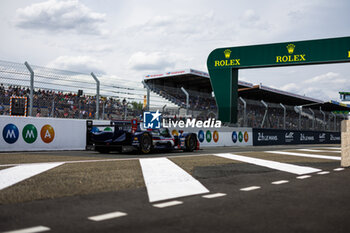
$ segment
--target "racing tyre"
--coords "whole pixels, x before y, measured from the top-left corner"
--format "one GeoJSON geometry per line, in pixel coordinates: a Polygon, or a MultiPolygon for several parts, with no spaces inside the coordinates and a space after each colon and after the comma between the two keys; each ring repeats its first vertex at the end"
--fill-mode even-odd
{"type": "Polygon", "coordinates": [[[144,153],[145,154],[151,153],[150,152],[152,148],[152,140],[151,136],[147,133],[145,133],[141,136],[140,141],[140,152],[144,153]]]}
{"type": "Polygon", "coordinates": [[[197,139],[195,134],[190,134],[186,137],[185,144],[185,151],[190,152],[191,152],[195,150],[197,146],[197,139]]]}

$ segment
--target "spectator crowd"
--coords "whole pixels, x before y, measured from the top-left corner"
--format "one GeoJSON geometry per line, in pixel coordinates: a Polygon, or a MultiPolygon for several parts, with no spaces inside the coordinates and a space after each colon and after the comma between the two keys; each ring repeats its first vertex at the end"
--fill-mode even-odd
{"type": "MultiPolygon", "coordinates": [[[[33,111],[36,116],[45,117],[70,118],[87,119],[94,119],[96,110],[96,96],[82,95],[78,96],[77,93],[57,91],[40,89],[35,89],[33,96],[33,111]]],[[[128,111],[128,116],[135,114],[125,101],[120,101],[120,99],[109,97],[101,97],[99,102],[100,108],[100,114],[104,113],[104,119],[121,119],[124,115],[124,111],[128,111]]],[[[12,96],[27,97],[29,101],[30,89],[24,87],[11,85],[7,86],[0,84],[0,115],[10,115],[10,99],[12,96]]]]}

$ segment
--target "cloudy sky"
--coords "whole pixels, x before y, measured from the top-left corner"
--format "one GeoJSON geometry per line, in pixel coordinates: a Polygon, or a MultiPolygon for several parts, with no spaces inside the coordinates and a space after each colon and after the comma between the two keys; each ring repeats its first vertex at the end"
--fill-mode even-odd
{"type": "MultiPolygon", "coordinates": [[[[270,0],[248,0],[244,1],[226,0],[150,0],[144,1],[136,0],[0,0],[0,23],[1,33],[0,60],[10,61],[22,63],[26,61],[32,64],[88,73],[94,72],[138,82],[147,74],[190,68],[207,71],[206,60],[210,52],[216,48],[233,46],[350,36],[350,0],[286,0],[282,1],[270,0]]],[[[335,64],[331,65],[257,69],[240,71],[240,79],[256,84],[261,83],[270,86],[324,100],[338,99],[338,91],[350,91],[350,64],[335,64]]]]}

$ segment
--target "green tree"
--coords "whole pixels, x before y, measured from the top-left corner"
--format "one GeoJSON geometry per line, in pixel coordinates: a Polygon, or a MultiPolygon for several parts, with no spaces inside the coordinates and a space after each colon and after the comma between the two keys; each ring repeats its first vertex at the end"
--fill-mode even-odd
{"type": "Polygon", "coordinates": [[[132,103],[131,101],[132,109],[135,110],[142,110],[143,108],[143,104],[141,102],[137,102],[133,101],[132,103]]]}

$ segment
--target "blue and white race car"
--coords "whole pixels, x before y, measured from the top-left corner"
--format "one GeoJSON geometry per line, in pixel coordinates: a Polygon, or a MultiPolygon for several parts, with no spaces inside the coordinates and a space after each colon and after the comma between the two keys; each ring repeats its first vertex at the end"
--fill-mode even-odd
{"type": "Polygon", "coordinates": [[[179,150],[191,152],[199,149],[199,142],[195,133],[180,132],[180,135],[173,135],[170,133],[168,128],[152,129],[145,129],[142,127],[143,123],[139,123],[135,120],[130,121],[113,121],[108,125],[93,125],[91,120],[87,122],[87,144],[94,146],[95,150],[101,153],[108,153],[111,151],[123,151],[123,148],[126,148],[139,151],[141,153],[146,154],[155,151],[166,151],[179,150]]]}

